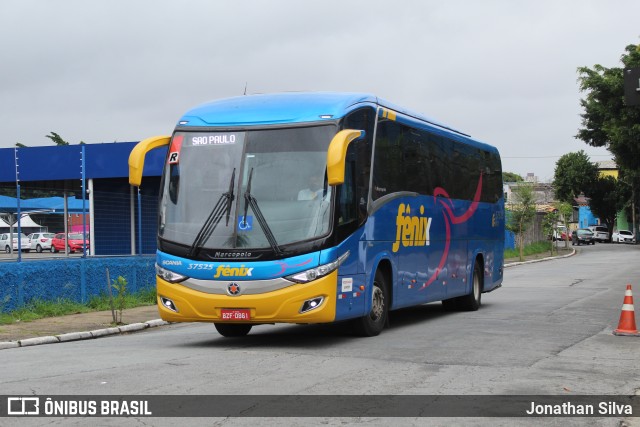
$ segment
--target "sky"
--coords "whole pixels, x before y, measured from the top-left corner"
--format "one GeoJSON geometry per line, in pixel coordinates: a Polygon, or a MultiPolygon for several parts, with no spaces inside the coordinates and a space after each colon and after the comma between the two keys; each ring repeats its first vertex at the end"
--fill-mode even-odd
{"type": "Polygon", "coordinates": [[[518,0],[418,0],[414,1],[342,0],[338,1],[254,0],[0,0],[0,56],[0,148],[14,147],[17,142],[30,146],[53,145],[45,136],[54,131],[71,144],[137,141],[151,136],[171,134],[179,118],[190,108],[211,100],[247,94],[292,91],[339,91],[371,93],[403,107],[424,114],[499,148],[504,170],[522,175],[533,172],[542,183],[552,181],[556,162],[563,154],[584,150],[594,162],[612,158],[604,148],[593,148],[574,138],[582,124],[577,67],[585,66],[621,67],[620,59],[626,45],[640,43],[639,0],[518,0]]]}

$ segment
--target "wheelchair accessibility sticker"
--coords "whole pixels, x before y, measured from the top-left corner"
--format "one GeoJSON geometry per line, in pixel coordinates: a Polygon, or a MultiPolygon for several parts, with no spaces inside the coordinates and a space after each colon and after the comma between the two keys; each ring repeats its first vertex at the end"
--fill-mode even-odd
{"type": "Polygon", "coordinates": [[[245,221],[245,216],[240,216],[239,218],[238,227],[238,231],[251,231],[253,227],[253,217],[251,216],[247,216],[245,221]]]}

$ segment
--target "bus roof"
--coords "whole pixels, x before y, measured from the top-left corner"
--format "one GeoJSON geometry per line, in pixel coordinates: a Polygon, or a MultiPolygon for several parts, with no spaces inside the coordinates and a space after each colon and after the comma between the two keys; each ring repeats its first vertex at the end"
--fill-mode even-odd
{"type": "Polygon", "coordinates": [[[183,127],[223,127],[289,124],[331,121],[342,118],[354,109],[368,105],[373,107],[380,106],[397,112],[419,121],[429,124],[446,132],[451,132],[464,137],[469,142],[487,145],[470,139],[469,135],[445,125],[422,114],[400,107],[368,93],[343,92],[286,92],[282,93],[249,95],[220,99],[203,104],[188,111],[179,121],[178,126],[183,127]]]}
{"type": "Polygon", "coordinates": [[[291,92],[284,93],[249,95],[215,100],[196,107],[187,112],[180,120],[182,126],[242,126],[315,122],[341,118],[354,109],[365,104],[382,106],[433,124],[441,127],[445,126],[418,113],[408,111],[383,100],[371,94],[363,93],[310,92],[291,92]]]}
{"type": "Polygon", "coordinates": [[[180,120],[180,125],[193,126],[243,126],[316,122],[326,120],[331,121],[341,117],[353,109],[356,105],[366,103],[373,104],[377,103],[377,97],[368,94],[316,92],[316,93],[293,92],[285,93],[250,95],[215,100],[196,107],[187,112],[180,120]]]}

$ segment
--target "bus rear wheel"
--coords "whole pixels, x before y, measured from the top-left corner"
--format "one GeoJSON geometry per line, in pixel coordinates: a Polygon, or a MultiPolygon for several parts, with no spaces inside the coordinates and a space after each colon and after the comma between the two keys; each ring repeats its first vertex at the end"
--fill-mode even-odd
{"type": "Polygon", "coordinates": [[[354,320],[353,326],[357,335],[368,337],[379,335],[383,329],[387,321],[389,300],[388,295],[388,289],[385,276],[379,269],[376,273],[374,280],[372,294],[371,309],[369,313],[363,317],[354,320]]]}
{"type": "Polygon", "coordinates": [[[253,325],[249,324],[221,323],[213,323],[216,329],[222,336],[227,337],[239,337],[246,336],[250,331],[253,325]]]}
{"type": "Polygon", "coordinates": [[[476,261],[474,266],[471,292],[467,295],[442,301],[444,309],[448,311],[476,311],[480,308],[483,283],[482,267],[480,262],[476,261]]]}

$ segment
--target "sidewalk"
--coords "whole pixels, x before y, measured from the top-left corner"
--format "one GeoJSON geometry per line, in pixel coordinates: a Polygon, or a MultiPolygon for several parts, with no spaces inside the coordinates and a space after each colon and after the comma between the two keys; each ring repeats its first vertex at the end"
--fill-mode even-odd
{"type": "MultiPolygon", "coordinates": [[[[153,305],[123,310],[122,320],[125,325],[116,327],[112,324],[112,311],[106,311],[75,314],[50,318],[46,318],[28,322],[19,322],[9,325],[0,325],[0,349],[49,343],[53,343],[83,339],[89,339],[107,335],[127,333],[168,324],[160,319],[157,306],[153,305]]],[[[525,263],[540,262],[574,255],[575,251],[571,248],[567,251],[561,249],[559,255],[552,258],[546,253],[525,257],[525,263]]],[[[505,268],[521,264],[518,258],[505,259],[505,268]]]]}
{"type": "Polygon", "coordinates": [[[116,326],[112,324],[112,311],[105,311],[75,314],[49,318],[45,318],[27,322],[19,322],[9,325],[0,325],[0,349],[22,346],[84,339],[115,334],[131,332],[167,324],[167,322],[161,321],[156,305],[127,309],[123,311],[122,320],[125,325],[116,326]]]}

